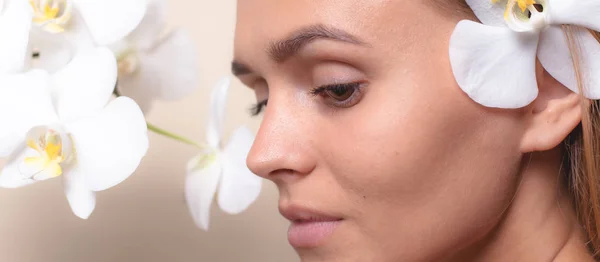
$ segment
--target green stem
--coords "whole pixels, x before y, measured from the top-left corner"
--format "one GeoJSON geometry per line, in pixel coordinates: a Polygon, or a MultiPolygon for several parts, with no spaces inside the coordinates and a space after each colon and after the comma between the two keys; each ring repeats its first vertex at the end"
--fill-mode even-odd
{"type": "Polygon", "coordinates": [[[182,136],[173,133],[160,128],[153,125],[147,122],[148,131],[149,130],[155,133],[181,142],[190,145],[197,147],[201,149],[205,149],[207,147],[182,136]]]}
{"type": "MultiPolygon", "coordinates": [[[[148,130],[160,135],[179,141],[183,143],[197,147],[201,149],[205,149],[207,147],[192,140],[160,128],[154,125],[147,122],[146,122],[148,130]]],[[[121,95],[118,90],[117,87],[118,84],[116,84],[113,93],[116,97],[120,97],[121,95]]]]}
{"type": "Polygon", "coordinates": [[[120,97],[121,95],[117,88],[117,84],[116,83],[114,90],[113,89],[113,93],[116,97],[120,97]]]}

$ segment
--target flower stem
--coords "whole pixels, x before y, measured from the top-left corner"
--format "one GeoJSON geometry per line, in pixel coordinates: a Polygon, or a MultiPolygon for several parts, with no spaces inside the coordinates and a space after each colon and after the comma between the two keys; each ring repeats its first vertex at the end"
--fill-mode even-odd
{"type": "MultiPolygon", "coordinates": [[[[146,122],[148,130],[160,135],[176,140],[183,143],[197,147],[201,149],[205,149],[207,147],[205,146],[200,144],[190,139],[184,137],[180,135],[175,134],[171,132],[160,128],[150,123],[146,122]]],[[[116,97],[120,97],[121,95],[118,90],[117,87],[117,83],[113,92],[113,93],[116,97]]]]}
{"type": "Polygon", "coordinates": [[[160,128],[151,124],[147,122],[148,131],[149,130],[155,133],[178,141],[183,143],[197,147],[201,149],[205,149],[206,147],[205,146],[193,141],[192,140],[160,128]]]}
{"type": "Polygon", "coordinates": [[[121,95],[116,86],[115,84],[115,87],[113,91],[113,93],[116,97],[120,97],[121,95]]]}

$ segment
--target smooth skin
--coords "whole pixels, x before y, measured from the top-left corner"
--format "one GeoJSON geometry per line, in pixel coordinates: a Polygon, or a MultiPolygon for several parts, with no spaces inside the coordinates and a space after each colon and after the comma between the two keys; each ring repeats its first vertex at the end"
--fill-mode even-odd
{"type": "Polygon", "coordinates": [[[275,182],[280,192],[279,208],[294,207],[307,208],[344,219],[334,233],[317,247],[295,249],[303,261],[406,261],[593,261],[586,251],[582,231],[576,220],[565,189],[559,183],[559,172],[562,155],[559,145],[581,120],[580,99],[538,67],[540,97],[528,107],[516,111],[485,108],[472,101],[457,85],[452,74],[448,56],[449,38],[457,22],[470,17],[463,12],[441,7],[428,0],[239,0],[235,41],[234,72],[244,84],[253,89],[259,102],[269,101],[263,112],[264,117],[248,159],[248,165],[255,174],[275,182]],[[360,87],[315,94],[314,89],[328,85],[360,82],[360,87]]]}

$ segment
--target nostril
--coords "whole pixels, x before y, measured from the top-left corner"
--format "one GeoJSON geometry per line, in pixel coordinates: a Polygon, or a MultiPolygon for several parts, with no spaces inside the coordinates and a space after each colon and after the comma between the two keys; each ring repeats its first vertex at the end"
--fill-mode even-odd
{"type": "Polygon", "coordinates": [[[277,169],[279,170],[275,170],[270,173],[269,176],[273,176],[288,175],[293,175],[297,173],[297,172],[291,169],[277,169]]]}
{"type": "Polygon", "coordinates": [[[309,174],[299,172],[299,171],[291,169],[278,169],[269,173],[266,179],[270,180],[276,184],[276,185],[280,186],[292,184],[297,181],[301,180],[309,174]]]}

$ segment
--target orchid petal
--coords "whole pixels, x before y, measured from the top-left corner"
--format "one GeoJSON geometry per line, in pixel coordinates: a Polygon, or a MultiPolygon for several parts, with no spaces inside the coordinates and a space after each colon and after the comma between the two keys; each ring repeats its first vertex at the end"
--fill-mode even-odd
{"type": "Polygon", "coordinates": [[[130,75],[123,75],[119,77],[119,90],[121,94],[132,98],[142,105],[148,105],[141,108],[148,112],[150,103],[154,100],[174,100],[179,99],[193,92],[197,87],[197,70],[196,57],[194,53],[195,46],[187,34],[183,31],[175,31],[163,42],[150,51],[138,53],[139,65],[136,72],[130,75]]]}
{"type": "Polygon", "coordinates": [[[137,47],[141,49],[146,50],[150,49],[157,41],[163,31],[166,27],[166,10],[165,5],[166,5],[164,0],[148,0],[148,8],[146,13],[143,19],[136,29],[127,37],[132,42],[134,42],[137,47]]]}
{"type": "Polygon", "coordinates": [[[88,219],[91,214],[95,208],[96,202],[96,197],[94,192],[86,187],[85,179],[81,173],[73,173],[67,172],[64,176],[64,180],[63,180],[66,197],[73,212],[77,216],[82,219],[88,219]]]}
{"type": "Polygon", "coordinates": [[[492,26],[507,27],[506,20],[505,22],[504,15],[507,1],[505,0],[493,3],[495,2],[488,0],[466,0],[467,3],[477,17],[483,24],[492,26]]]}
{"type": "MultiPolygon", "coordinates": [[[[561,27],[551,26],[541,34],[540,44],[538,52],[538,56],[541,63],[546,70],[551,75],[558,81],[574,92],[579,93],[578,81],[574,69],[574,64],[566,37],[561,27]]],[[[584,93],[587,98],[594,99],[600,99],[600,75],[596,72],[600,72],[600,44],[588,30],[580,27],[573,27],[573,38],[577,40],[579,66],[583,82],[584,93]]]]}
{"type": "Polygon", "coordinates": [[[207,155],[201,155],[189,161],[188,166],[188,172],[185,184],[185,194],[188,207],[196,225],[205,230],[209,230],[210,212],[211,207],[221,174],[221,164],[218,158],[210,161],[199,167],[198,164],[207,155]]]}
{"type": "Polygon", "coordinates": [[[111,97],[116,83],[117,75],[117,67],[115,59],[112,53],[106,48],[98,48],[92,51],[82,53],[78,55],[64,68],[53,75],[53,88],[55,95],[57,110],[62,121],[69,121],[81,117],[90,115],[98,112],[104,108],[111,97]]]}
{"type": "Polygon", "coordinates": [[[214,148],[219,148],[220,141],[223,127],[223,124],[227,100],[227,95],[231,80],[228,78],[221,79],[213,90],[211,96],[210,104],[209,121],[208,123],[206,137],[208,145],[214,148]]]}
{"type": "Polygon", "coordinates": [[[582,26],[596,31],[600,31],[600,1],[594,0],[562,0],[558,1],[552,1],[549,9],[550,19],[550,23],[556,25],[568,24],[582,26]]]}
{"type": "Polygon", "coordinates": [[[119,97],[108,104],[106,108],[94,116],[76,122],[65,124],[66,128],[71,135],[76,149],[76,163],[70,172],[84,176],[87,187],[93,191],[101,191],[117,185],[129,177],[138,167],[148,148],[147,126],[142,112],[134,101],[126,97],[119,97]]]}
{"type": "Polygon", "coordinates": [[[159,83],[152,85],[154,88],[159,99],[170,100],[176,100],[188,95],[197,88],[197,67],[195,51],[195,45],[188,34],[184,31],[178,30],[173,32],[160,44],[153,49],[140,54],[140,62],[142,69],[146,71],[146,74],[151,73],[160,76],[159,83]]]}
{"type": "Polygon", "coordinates": [[[29,31],[31,27],[33,16],[33,11],[27,0],[9,0],[2,3],[4,5],[0,7],[0,73],[14,73],[23,70],[25,64],[25,60],[29,38],[29,31]]]}
{"type": "Polygon", "coordinates": [[[246,159],[254,140],[254,137],[250,130],[244,127],[237,129],[233,134],[229,144],[225,147],[223,161],[223,174],[220,186],[218,200],[219,205],[222,210],[230,214],[237,214],[247,209],[249,205],[255,201],[261,192],[262,179],[250,171],[246,164],[246,159]]]}
{"type": "Polygon", "coordinates": [[[147,6],[146,0],[73,0],[74,5],[80,13],[96,43],[100,45],[107,45],[115,42],[123,38],[133,31],[143,19],[147,6]]]}
{"type": "Polygon", "coordinates": [[[39,181],[31,179],[31,176],[35,174],[35,173],[28,172],[31,170],[22,170],[23,165],[25,158],[30,156],[35,153],[32,149],[26,147],[24,141],[21,141],[16,147],[12,154],[9,157],[5,165],[0,171],[0,187],[7,188],[17,188],[29,185],[39,181]]]}
{"type": "Polygon", "coordinates": [[[0,123],[4,123],[0,129],[0,157],[8,156],[17,145],[24,140],[26,133],[33,127],[39,125],[46,125],[57,121],[58,119],[54,109],[49,91],[49,76],[46,72],[39,70],[35,70],[24,74],[6,75],[0,76],[0,123]]]}
{"type": "Polygon", "coordinates": [[[64,67],[70,62],[73,56],[73,48],[65,37],[60,34],[52,34],[35,27],[31,30],[30,39],[30,48],[27,56],[29,61],[29,67],[34,68],[43,69],[50,72],[55,72],[64,67]]]}
{"type": "Polygon", "coordinates": [[[527,33],[518,33],[506,28],[488,26],[465,20],[458,23],[450,41],[450,59],[453,72],[459,86],[475,101],[487,107],[510,108],[520,108],[529,104],[537,97],[538,91],[535,72],[537,43],[539,38],[537,34],[527,33]]]}
{"type": "Polygon", "coordinates": [[[72,46],[74,50],[73,51],[79,52],[83,52],[97,48],[97,46],[82,16],[76,9],[72,11],[68,29],[62,33],[72,46]]]}

